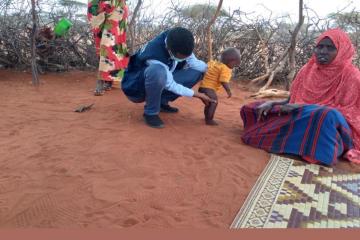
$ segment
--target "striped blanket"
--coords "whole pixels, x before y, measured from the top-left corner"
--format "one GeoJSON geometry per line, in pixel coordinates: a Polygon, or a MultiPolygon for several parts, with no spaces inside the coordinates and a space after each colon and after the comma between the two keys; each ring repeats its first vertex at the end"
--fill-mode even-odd
{"type": "Polygon", "coordinates": [[[241,110],[241,117],[244,123],[244,131],[242,139],[245,143],[254,147],[262,149],[272,153],[276,153],[291,154],[303,157],[303,159],[312,163],[322,163],[328,165],[333,165],[342,154],[348,150],[353,148],[353,145],[350,128],[345,119],[340,112],[333,108],[316,105],[305,105],[295,110],[288,114],[279,116],[279,106],[273,108],[266,119],[258,122],[256,107],[264,102],[256,102],[244,106],[241,110]]]}

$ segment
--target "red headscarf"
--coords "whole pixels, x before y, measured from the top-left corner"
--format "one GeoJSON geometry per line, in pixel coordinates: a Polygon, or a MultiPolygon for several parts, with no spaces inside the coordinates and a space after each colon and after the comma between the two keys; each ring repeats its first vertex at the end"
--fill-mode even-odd
{"type": "Polygon", "coordinates": [[[349,159],[360,163],[360,70],[352,64],[353,57],[355,53],[353,45],[348,35],[340,29],[332,29],[323,33],[316,41],[317,44],[326,37],[330,38],[337,48],[337,56],[330,64],[324,65],[318,64],[314,54],[309,61],[298,73],[292,85],[290,92],[290,103],[309,104],[315,104],[324,105],[335,108],[342,113],[350,126],[353,134],[355,149],[345,154],[349,159]]]}

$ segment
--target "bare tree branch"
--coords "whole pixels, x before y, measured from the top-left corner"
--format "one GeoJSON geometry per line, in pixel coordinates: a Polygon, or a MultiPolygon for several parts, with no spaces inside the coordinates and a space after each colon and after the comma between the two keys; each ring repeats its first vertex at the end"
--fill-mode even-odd
{"type": "Polygon", "coordinates": [[[37,24],[36,9],[35,0],[31,0],[31,3],[32,23],[31,42],[31,58],[32,78],[32,83],[34,86],[38,86],[39,84],[38,69],[36,59],[36,48],[35,44],[37,33],[37,24]]]}
{"type": "Polygon", "coordinates": [[[130,45],[129,49],[131,53],[134,52],[135,36],[134,34],[135,30],[136,20],[142,4],[143,4],[143,0],[138,0],[135,8],[134,9],[131,19],[128,26],[129,31],[130,35],[130,45]]]}
{"type": "Polygon", "coordinates": [[[296,51],[297,37],[300,30],[304,22],[303,9],[304,5],[303,4],[303,0],[299,0],[299,19],[298,23],[295,28],[295,29],[292,34],[291,39],[291,43],[289,49],[289,69],[290,71],[287,77],[287,78],[289,85],[288,84],[287,89],[288,87],[292,81],[293,80],[295,76],[296,66],[296,62],[295,57],[296,51]]]}
{"type": "Polygon", "coordinates": [[[211,20],[209,22],[207,26],[207,30],[208,52],[208,60],[211,60],[213,55],[212,47],[212,43],[211,28],[213,24],[214,24],[220,13],[222,7],[223,1],[224,0],[219,0],[219,2],[215,13],[211,20]]]}

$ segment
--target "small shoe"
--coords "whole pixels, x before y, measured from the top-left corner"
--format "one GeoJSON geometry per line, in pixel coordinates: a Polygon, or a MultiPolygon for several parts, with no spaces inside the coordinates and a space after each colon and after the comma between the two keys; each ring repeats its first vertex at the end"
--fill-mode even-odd
{"type": "Polygon", "coordinates": [[[163,122],[158,115],[148,115],[144,114],[143,116],[145,121],[148,126],[155,128],[164,128],[164,124],[163,122]]]}
{"type": "Polygon", "coordinates": [[[172,107],[169,105],[161,104],[161,108],[160,110],[161,112],[170,113],[176,113],[180,110],[178,108],[172,107]]]}

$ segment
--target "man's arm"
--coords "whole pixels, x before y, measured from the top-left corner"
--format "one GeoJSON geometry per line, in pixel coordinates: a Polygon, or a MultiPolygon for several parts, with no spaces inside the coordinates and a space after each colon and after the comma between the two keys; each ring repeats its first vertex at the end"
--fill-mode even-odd
{"type": "Polygon", "coordinates": [[[208,71],[207,70],[207,64],[203,61],[200,60],[196,58],[196,56],[192,53],[186,60],[189,68],[205,73],[204,72],[208,71]]]}
{"type": "Polygon", "coordinates": [[[194,96],[194,92],[193,90],[183,86],[183,85],[176,83],[171,72],[170,71],[168,66],[159,61],[155,60],[148,60],[147,63],[149,65],[153,64],[157,64],[163,66],[166,71],[167,76],[166,81],[165,89],[174,93],[181,96],[192,97],[194,96]]]}
{"type": "Polygon", "coordinates": [[[166,82],[165,89],[170,91],[178,95],[188,97],[193,97],[201,99],[204,103],[206,105],[210,104],[209,103],[209,102],[213,102],[215,103],[216,101],[210,98],[206,95],[202,93],[196,92],[180,84],[176,83],[171,72],[169,70],[168,66],[159,61],[155,60],[148,60],[147,63],[148,65],[153,64],[158,64],[164,67],[166,71],[167,77],[166,82]]]}

